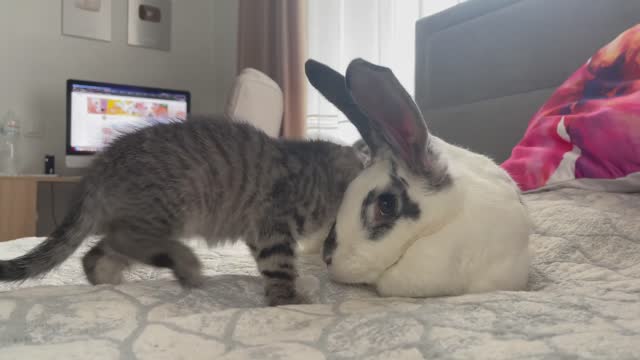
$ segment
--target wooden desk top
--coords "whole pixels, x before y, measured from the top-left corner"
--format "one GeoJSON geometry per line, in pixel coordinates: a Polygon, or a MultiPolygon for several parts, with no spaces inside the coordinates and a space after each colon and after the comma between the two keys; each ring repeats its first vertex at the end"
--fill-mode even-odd
{"type": "Polygon", "coordinates": [[[0,181],[8,180],[19,181],[32,181],[46,183],[69,183],[78,182],[83,178],[79,176],[70,176],[48,175],[18,175],[16,176],[0,176],[0,181]]]}

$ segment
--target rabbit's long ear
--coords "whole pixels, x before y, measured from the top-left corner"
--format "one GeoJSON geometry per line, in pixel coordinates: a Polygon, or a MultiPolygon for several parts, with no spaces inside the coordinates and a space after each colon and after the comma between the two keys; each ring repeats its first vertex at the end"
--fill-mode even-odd
{"type": "Polygon", "coordinates": [[[346,78],[347,88],[357,104],[371,122],[372,128],[384,138],[396,156],[403,160],[412,172],[419,174],[432,174],[437,166],[435,156],[427,147],[428,131],[426,124],[418,107],[390,69],[370,63],[362,59],[354,59],[347,68],[346,78]]]}
{"type": "Polygon", "coordinates": [[[347,90],[344,76],[339,73],[328,66],[312,59],[308,59],[305,64],[305,72],[309,81],[323,96],[343,113],[356,128],[369,148],[373,156],[380,142],[372,132],[369,120],[364,113],[360,110],[347,90]]]}

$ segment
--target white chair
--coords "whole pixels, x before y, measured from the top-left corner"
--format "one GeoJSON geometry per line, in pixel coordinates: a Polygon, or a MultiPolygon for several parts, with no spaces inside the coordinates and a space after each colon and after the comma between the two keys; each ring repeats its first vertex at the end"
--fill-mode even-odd
{"type": "Polygon", "coordinates": [[[281,124],[283,116],[283,103],[284,99],[282,91],[278,84],[265,74],[253,68],[244,68],[236,78],[227,102],[225,110],[226,115],[230,116],[235,121],[245,121],[262,130],[267,134],[273,137],[279,137],[281,124]]]}

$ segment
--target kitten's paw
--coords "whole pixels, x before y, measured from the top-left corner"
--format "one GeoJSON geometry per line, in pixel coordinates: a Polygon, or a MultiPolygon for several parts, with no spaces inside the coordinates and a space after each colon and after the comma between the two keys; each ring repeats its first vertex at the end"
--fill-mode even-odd
{"type": "Polygon", "coordinates": [[[299,277],[296,281],[296,289],[304,294],[311,294],[316,293],[320,291],[320,283],[317,277],[308,275],[299,277]]]}
{"type": "Polygon", "coordinates": [[[88,282],[93,285],[101,285],[105,284],[112,285],[119,285],[123,283],[124,278],[121,273],[95,273],[93,274],[86,274],[88,282]]]}
{"type": "Polygon", "coordinates": [[[124,281],[124,277],[122,273],[113,273],[111,274],[105,274],[102,279],[101,279],[97,282],[100,284],[121,285],[124,281]]]}
{"type": "Polygon", "coordinates": [[[124,279],[122,272],[126,265],[126,263],[118,261],[111,257],[103,255],[97,256],[90,254],[84,257],[83,264],[84,269],[87,280],[93,285],[99,285],[103,284],[118,285],[122,283],[124,279]]]}
{"type": "Polygon", "coordinates": [[[269,306],[279,306],[290,305],[307,304],[311,302],[308,297],[299,293],[294,289],[277,287],[267,288],[266,294],[267,302],[269,306]]]}
{"type": "Polygon", "coordinates": [[[275,306],[296,305],[307,304],[311,303],[310,299],[306,296],[299,294],[294,295],[296,296],[290,297],[271,297],[267,299],[269,306],[275,306]]]}

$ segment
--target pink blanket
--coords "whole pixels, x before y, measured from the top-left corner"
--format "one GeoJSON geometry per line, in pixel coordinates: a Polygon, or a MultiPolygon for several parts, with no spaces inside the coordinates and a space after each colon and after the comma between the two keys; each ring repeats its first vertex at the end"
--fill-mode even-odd
{"type": "Polygon", "coordinates": [[[640,172],[640,24],[623,33],[610,43],[595,53],[593,57],[560,86],[533,117],[523,138],[513,150],[510,158],[502,164],[524,191],[560,186],[596,187],[601,190],[618,191],[640,190],[640,177],[630,176],[640,172]]]}

